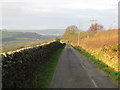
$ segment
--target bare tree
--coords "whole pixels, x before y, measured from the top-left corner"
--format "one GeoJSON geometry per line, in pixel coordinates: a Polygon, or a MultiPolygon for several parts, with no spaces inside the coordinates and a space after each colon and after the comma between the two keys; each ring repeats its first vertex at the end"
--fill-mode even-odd
{"type": "Polygon", "coordinates": [[[102,30],[104,28],[103,25],[102,25],[95,23],[96,24],[92,24],[89,28],[89,32],[90,31],[102,30]]]}

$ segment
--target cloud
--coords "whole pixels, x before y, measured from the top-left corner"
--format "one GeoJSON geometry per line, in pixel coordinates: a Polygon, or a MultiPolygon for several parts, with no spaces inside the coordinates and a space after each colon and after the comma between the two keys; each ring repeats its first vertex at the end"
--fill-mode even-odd
{"type": "Polygon", "coordinates": [[[83,29],[87,29],[90,24],[90,19],[98,19],[99,22],[104,24],[107,27],[114,21],[118,19],[117,12],[118,14],[117,7],[118,9],[117,4],[118,0],[78,0],[33,0],[35,1],[31,0],[22,0],[20,1],[16,0],[12,0],[8,2],[8,0],[4,0],[4,2],[2,2],[2,11],[3,25],[7,27],[9,29],[39,29],[58,28],[66,28],[68,25],[82,23],[83,29]]]}

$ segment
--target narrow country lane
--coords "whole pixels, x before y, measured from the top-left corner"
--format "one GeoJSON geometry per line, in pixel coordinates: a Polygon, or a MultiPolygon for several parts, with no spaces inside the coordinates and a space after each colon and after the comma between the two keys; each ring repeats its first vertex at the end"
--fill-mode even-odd
{"type": "Polygon", "coordinates": [[[65,47],[59,60],[54,74],[53,77],[52,82],[51,80],[50,88],[117,88],[117,87],[113,82],[109,76],[104,73],[104,72],[99,69],[93,64],[89,61],[88,61],[86,57],[85,57],[69,45],[65,45],[67,46],[65,47]]]}

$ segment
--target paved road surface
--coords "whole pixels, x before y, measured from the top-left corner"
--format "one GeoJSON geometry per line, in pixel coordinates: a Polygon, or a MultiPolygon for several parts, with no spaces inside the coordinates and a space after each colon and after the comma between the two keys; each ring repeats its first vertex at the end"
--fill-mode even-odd
{"type": "Polygon", "coordinates": [[[117,87],[112,81],[104,72],[100,70],[94,65],[90,62],[81,54],[70,46],[68,45],[66,45],[65,49],[64,49],[60,58],[57,65],[55,72],[53,76],[53,78],[50,85],[50,88],[113,88],[117,87]]]}

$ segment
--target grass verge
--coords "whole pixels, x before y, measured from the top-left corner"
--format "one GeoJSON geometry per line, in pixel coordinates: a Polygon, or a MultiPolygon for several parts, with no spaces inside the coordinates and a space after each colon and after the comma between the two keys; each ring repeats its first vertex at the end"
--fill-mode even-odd
{"type": "Polygon", "coordinates": [[[99,68],[107,73],[113,80],[114,81],[119,85],[120,85],[120,72],[118,72],[109,67],[108,66],[108,65],[99,60],[94,57],[96,56],[93,56],[89,53],[82,49],[79,48],[81,47],[74,47],[75,49],[79,51],[79,52],[85,56],[93,63],[99,68]]]}
{"type": "Polygon", "coordinates": [[[63,47],[59,49],[55,52],[54,52],[48,61],[48,62],[43,65],[40,66],[37,71],[34,75],[32,79],[33,80],[28,81],[28,82],[25,86],[25,88],[49,88],[49,85],[52,79],[53,75],[54,72],[58,61],[62,51],[64,49],[64,45],[63,47]]]}

